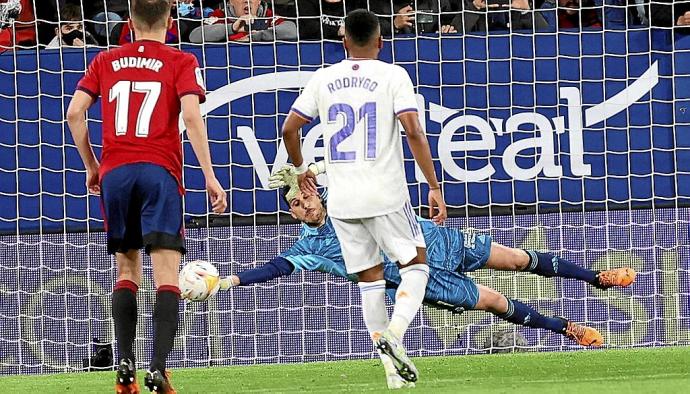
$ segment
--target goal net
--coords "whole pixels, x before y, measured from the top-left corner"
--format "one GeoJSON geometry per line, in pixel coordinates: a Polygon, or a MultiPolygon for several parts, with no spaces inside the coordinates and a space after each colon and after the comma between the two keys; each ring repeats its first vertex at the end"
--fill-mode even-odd
{"type": "MultiPolygon", "coordinates": [[[[506,246],[549,251],[594,270],[630,265],[640,273],[633,288],[603,292],[580,282],[482,270],[470,274],[479,282],[538,308],[545,314],[562,316],[600,329],[610,347],[664,346],[690,343],[690,207],[690,38],[678,29],[633,25],[630,7],[614,5],[584,8],[603,19],[603,28],[519,29],[459,34],[400,34],[385,39],[381,59],[404,66],[412,78],[437,170],[452,214],[446,225],[486,232],[506,246]],[[621,23],[609,11],[624,10],[621,23]]],[[[105,47],[47,49],[33,45],[0,53],[0,374],[34,373],[79,370],[93,354],[95,342],[114,343],[109,297],[115,280],[114,259],[107,255],[99,199],[86,193],[84,170],[63,116],[75,87],[91,59],[105,47]]],[[[278,132],[294,99],[316,69],[338,62],[346,56],[338,40],[279,39],[213,42],[205,32],[197,43],[174,44],[198,57],[207,86],[207,102],[203,105],[215,171],[229,198],[228,214],[209,215],[202,173],[183,135],[187,254],[185,260],[203,259],[215,262],[223,276],[261,265],[294,243],[300,233],[276,191],[267,189],[269,174],[288,160],[278,132]]],[[[260,285],[221,292],[209,302],[183,305],[177,341],[169,362],[171,367],[336,360],[375,356],[361,316],[359,292],[353,284],[322,273],[306,272],[260,285]]],[[[482,312],[451,313],[425,307],[412,324],[405,341],[411,355],[472,354],[497,350],[489,339],[498,331],[520,350],[557,351],[579,348],[572,342],[549,332],[513,326],[482,312]]],[[[151,354],[153,289],[150,260],[144,257],[144,280],[138,293],[139,319],[136,347],[139,363],[147,364],[151,354]]],[[[406,168],[413,205],[425,213],[426,185],[406,150],[406,168]]],[[[324,157],[319,124],[304,130],[303,144],[308,162],[324,157]]],[[[100,101],[89,110],[88,123],[93,143],[101,141],[100,101]]],[[[551,23],[556,23],[558,11],[545,2],[546,11],[517,12],[524,16],[551,13],[551,23]]],[[[86,28],[111,28],[87,14],[86,28]]],[[[418,9],[418,18],[438,18],[440,11],[418,9]]],[[[316,16],[320,30],[329,18],[316,16]]],[[[494,16],[482,12],[479,17],[487,21],[494,16]]]]}

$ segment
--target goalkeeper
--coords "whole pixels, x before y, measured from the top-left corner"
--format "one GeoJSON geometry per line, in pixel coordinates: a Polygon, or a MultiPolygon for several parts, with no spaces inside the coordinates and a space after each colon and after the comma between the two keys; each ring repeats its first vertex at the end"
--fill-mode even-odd
{"type": "MultiPolygon", "coordinates": [[[[601,346],[604,338],[596,329],[580,325],[562,318],[545,316],[533,308],[515,299],[510,299],[493,289],[474,282],[465,273],[484,268],[506,271],[526,271],[545,277],[560,277],[581,280],[603,290],[615,286],[627,287],[635,281],[636,272],[631,268],[622,268],[598,272],[587,269],[552,254],[511,248],[493,242],[490,235],[470,231],[436,226],[432,221],[417,217],[427,245],[426,256],[430,271],[429,280],[426,288],[425,303],[429,305],[457,311],[468,310],[484,310],[512,323],[529,327],[545,329],[565,336],[584,346],[601,346]]],[[[221,289],[264,282],[304,270],[319,271],[329,273],[357,282],[357,275],[348,275],[335,232],[326,212],[327,191],[320,196],[303,194],[297,185],[294,167],[287,165],[270,177],[272,188],[281,187],[292,217],[303,223],[299,239],[294,245],[263,266],[249,270],[221,279],[221,289]]],[[[395,298],[395,289],[401,280],[396,263],[383,256],[387,293],[391,298],[395,298]]],[[[382,357],[390,389],[409,384],[397,376],[394,368],[382,357]]],[[[323,172],[321,162],[310,166],[310,170],[316,174],[323,172]]]]}

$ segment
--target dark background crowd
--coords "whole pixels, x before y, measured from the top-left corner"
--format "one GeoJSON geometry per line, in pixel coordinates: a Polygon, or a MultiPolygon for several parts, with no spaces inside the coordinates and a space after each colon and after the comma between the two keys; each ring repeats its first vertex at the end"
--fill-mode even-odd
{"type": "MultiPolygon", "coordinates": [[[[551,31],[567,29],[621,29],[651,26],[673,28],[682,34],[690,30],[690,1],[654,0],[171,0],[174,7],[172,11],[173,23],[168,32],[167,41],[171,43],[236,42],[254,42],[284,40],[339,40],[344,33],[343,18],[349,11],[359,8],[367,8],[379,15],[383,34],[385,37],[420,34],[464,34],[515,31],[551,31]]],[[[47,48],[120,45],[135,39],[127,22],[130,0],[0,0],[0,51],[17,46],[47,48]],[[18,3],[23,10],[15,16],[11,11],[18,3]]]]}

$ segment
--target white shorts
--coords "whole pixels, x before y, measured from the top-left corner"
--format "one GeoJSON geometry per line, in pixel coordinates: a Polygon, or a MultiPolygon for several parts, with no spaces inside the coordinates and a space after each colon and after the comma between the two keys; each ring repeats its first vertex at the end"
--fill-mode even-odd
{"type": "Polygon", "coordinates": [[[363,271],[381,264],[383,260],[381,252],[385,253],[391,261],[404,265],[412,261],[417,255],[417,248],[425,248],[425,243],[421,228],[408,201],[400,210],[389,214],[369,218],[355,219],[342,219],[330,218],[340,243],[347,272],[351,274],[363,271]]]}

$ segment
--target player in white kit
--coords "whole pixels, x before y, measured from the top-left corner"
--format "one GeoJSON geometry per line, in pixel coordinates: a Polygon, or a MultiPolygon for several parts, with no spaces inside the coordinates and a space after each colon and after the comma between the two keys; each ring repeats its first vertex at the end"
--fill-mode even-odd
{"type": "Polygon", "coordinates": [[[345,17],[344,45],[349,57],[333,66],[316,71],[294,104],[283,126],[283,135],[288,153],[297,170],[302,191],[316,193],[315,175],[308,170],[301,153],[299,129],[318,116],[322,123],[326,166],[329,182],[328,212],[339,240],[348,273],[358,275],[364,321],[378,350],[391,358],[400,376],[408,382],[416,382],[418,373],[402,346],[402,337],[421,306],[429,273],[425,260],[425,245],[421,230],[411,207],[403,163],[402,140],[397,120],[403,124],[409,146],[429,185],[428,203],[433,220],[439,224],[446,219],[446,208],[436,176],[428,143],[418,117],[417,102],[410,77],[402,67],[377,60],[382,44],[377,15],[365,10],[355,10],[345,17]],[[397,290],[394,311],[389,322],[385,304],[385,284],[381,250],[400,265],[401,283],[397,290]]]}

